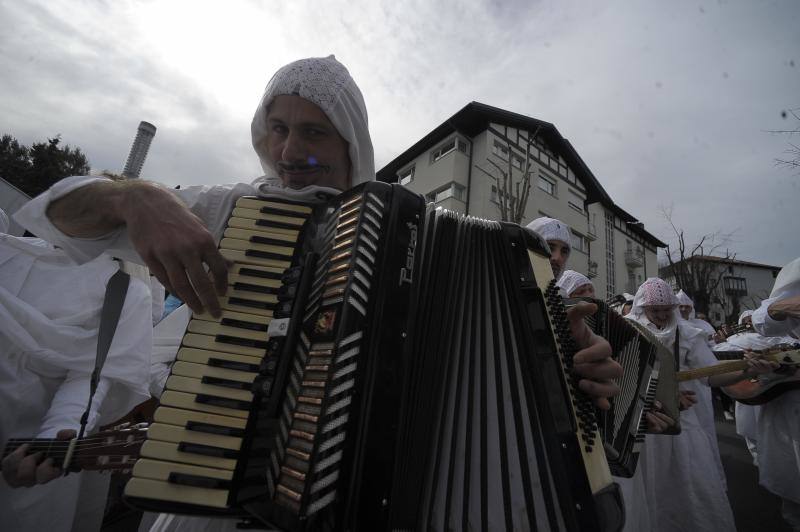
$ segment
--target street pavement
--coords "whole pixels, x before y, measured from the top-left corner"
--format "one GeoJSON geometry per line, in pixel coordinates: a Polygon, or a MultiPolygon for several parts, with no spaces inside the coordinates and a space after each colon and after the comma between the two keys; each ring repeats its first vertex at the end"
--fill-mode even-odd
{"type": "Polygon", "coordinates": [[[747,449],[743,438],[736,434],[734,421],[717,416],[716,426],[720,453],[727,478],[728,496],[734,515],[738,532],[792,532],[782,519],[780,513],[781,502],[779,498],[758,485],[758,472],[747,449]]]}

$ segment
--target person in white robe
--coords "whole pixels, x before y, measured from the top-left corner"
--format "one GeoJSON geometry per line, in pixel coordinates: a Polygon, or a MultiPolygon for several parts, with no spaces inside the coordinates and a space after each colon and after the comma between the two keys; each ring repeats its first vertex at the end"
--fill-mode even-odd
{"type": "MultiPolygon", "coordinates": [[[[119,269],[117,262],[104,255],[80,265],[42,240],[0,234],[0,405],[0,445],[12,438],[55,438],[66,430],[77,431],[89,398],[89,380],[95,365],[97,335],[107,280],[119,269]]],[[[73,474],[28,488],[11,488],[53,478],[59,471],[46,463],[35,468],[32,456],[24,459],[21,451],[4,458],[3,467],[4,481],[0,481],[0,513],[3,517],[3,530],[36,531],[98,530],[103,516],[107,479],[96,473],[73,474]],[[77,508],[78,496],[92,493],[91,505],[77,508]],[[24,469],[30,473],[35,469],[37,478],[21,473],[24,469]]],[[[148,397],[147,382],[151,345],[150,297],[148,288],[141,282],[132,279],[92,406],[86,433],[120,418],[134,406],[148,397]]]]}
{"type": "MultiPolygon", "coordinates": [[[[785,393],[762,406],[758,424],[757,434],[759,450],[759,481],[762,486],[783,499],[782,515],[785,521],[795,530],[800,530],[800,390],[793,390],[785,393]]],[[[770,295],[752,315],[752,322],[755,330],[766,336],[781,336],[800,337],[800,257],[781,268],[770,295]]]]}
{"type": "Polygon", "coordinates": [[[715,344],[713,337],[716,331],[712,325],[705,320],[697,318],[693,300],[681,289],[676,295],[681,316],[685,320],[694,327],[707,333],[707,342],[711,348],[715,344]]]}
{"type": "Polygon", "coordinates": [[[596,297],[593,283],[588,277],[574,270],[565,270],[558,280],[556,284],[564,295],[571,298],[576,297],[596,297]]]}
{"type": "MultiPolygon", "coordinates": [[[[704,429],[708,432],[712,444],[715,449],[713,454],[715,458],[715,462],[724,484],[726,485],[726,479],[719,453],[714,413],[712,389],[707,386],[698,386],[694,389],[696,402],[694,406],[699,420],[704,429]]],[[[680,318],[693,327],[702,331],[707,344],[710,348],[716,345],[713,338],[716,331],[708,322],[696,318],[693,300],[681,289],[676,296],[680,318]]],[[[731,412],[726,411],[726,415],[730,418],[731,412]]]]}
{"type": "MultiPolygon", "coordinates": [[[[790,345],[797,341],[791,337],[786,336],[778,337],[765,337],[755,331],[738,333],[727,337],[724,342],[714,345],[712,351],[722,353],[733,351],[743,351],[747,350],[760,351],[783,345],[790,345]]],[[[735,418],[737,434],[743,437],[753,458],[754,465],[758,466],[757,429],[758,419],[760,415],[761,405],[748,405],[737,401],[735,405],[735,418]]],[[[751,320],[754,310],[744,310],[738,320],[738,324],[743,324],[751,320]]]]}
{"type": "MultiPolygon", "coordinates": [[[[681,412],[681,433],[677,435],[647,435],[644,454],[643,473],[647,503],[652,529],[658,531],[684,531],[689,530],[718,531],[735,530],[733,514],[725,493],[725,484],[720,472],[717,446],[702,422],[698,408],[689,408],[681,412]]],[[[675,352],[675,341],[679,343],[678,364],[680,371],[713,365],[718,362],[706,344],[703,332],[680,319],[674,294],[666,282],[657,278],[650,278],[638,288],[629,318],[635,320],[646,327],[668,348],[675,352]]],[[[771,366],[763,361],[749,361],[747,370],[682,383],[681,389],[697,393],[700,386],[733,384],[756,373],[769,371],[771,366]]]]}
{"type": "Polygon", "coordinates": [[[569,226],[563,222],[554,218],[544,217],[533,219],[526,227],[530,230],[534,231],[546,241],[550,249],[550,262],[554,277],[558,280],[565,270],[571,251],[571,231],[569,226]]]}
{"type": "MultiPolygon", "coordinates": [[[[322,201],[351,186],[374,179],[373,151],[367,124],[367,115],[363,97],[346,68],[332,57],[299,60],[280,69],[269,82],[251,123],[252,142],[266,174],[249,185],[241,184],[167,189],[145,181],[115,183],[103,178],[77,176],[63,180],[16,212],[15,219],[29,230],[58,245],[78,262],[89,261],[104,251],[126,260],[145,264],[169,291],[184,301],[195,312],[220,313],[218,296],[223,295],[227,284],[227,267],[216,247],[234,203],[241,195],[276,196],[305,202],[322,201]]],[[[621,368],[612,358],[609,344],[589,331],[581,317],[588,307],[583,305],[570,319],[570,325],[579,329],[578,342],[584,348],[575,355],[585,360],[574,367],[583,378],[577,384],[602,406],[608,406],[606,397],[619,392],[612,379],[621,374],[621,368]]],[[[154,526],[154,530],[235,530],[236,521],[161,515],[154,526]]]]}

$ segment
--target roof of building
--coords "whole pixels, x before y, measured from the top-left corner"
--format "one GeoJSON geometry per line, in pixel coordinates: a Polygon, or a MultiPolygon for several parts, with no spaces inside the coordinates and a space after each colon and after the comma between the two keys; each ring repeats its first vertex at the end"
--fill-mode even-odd
{"type": "MultiPolygon", "coordinates": [[[[684,260],[688,261],[693,260],[713,262],[717,262],[726,264],[744,266],[767,269],[777,271],[778,271],[782,268],[779,266],[770,265],[740,260],[733,258],[712,256],[710,255],[696,255],[684,260]]],[[[681,262],[679,260],[676,264],[681,262]]]]}
{"type": "Polygon", "coordinates": [[[438,142],[454,132],[473,137],[490,127],[490,123],[498,123],[511,127],[531,131],[536,131],[554,151],[561,155],[577,177],[586,187],[587,203],[599,202],[629,223],[632,231],[657,247],[666,247],[666,244],[640,226],[635,225],[638,220],[615,204],[589,168],[569,141],[563,137],[553,124],[523,115],[481,103],[472,101],[390,162],[377,172],[377,180],[387,182],[397,182],[397,173],[405,165],[430,149],[438,142]]]}

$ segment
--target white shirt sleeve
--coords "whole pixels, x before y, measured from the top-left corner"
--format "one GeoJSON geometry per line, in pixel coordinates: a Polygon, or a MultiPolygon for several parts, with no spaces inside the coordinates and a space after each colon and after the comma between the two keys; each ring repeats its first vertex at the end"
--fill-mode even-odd
{"type": "MultiPolygon", "coordinates": [[[[54,438],[61,429],[73,429],[78,430],[80,426],[80,420],[88,404],[90,385],[90,375],[83,373],[69,372],[52,399],[50,408],[43,419],[37,437],[44,438],[54,438]]],[[[87,433],[93,429],[97,420],[100,407],[110,387],[110,383],[108,379],[101,378],[93,400],[87,426],[87,433]]]]}
{"type": "Polygon", "coordinates": [[[785,336],[795,330],[800,329],[800,320],[789,317],[783,320],[775,320],[770,317],[768,313],[768,306],[782,298],[775,297],[764,300],[759,308],[755,310],[752,316],[752,323],[755,330],[760,334],[764,336],[785,336]]]}
{"type": "MultiPolygon", "coordinates": [[[[55,183],[52,187],[29,202],[13,215],[18,223],[37,236],[60,247],[74,260],[79,263],[88,262],[105,252],[114,257],[142,264],[143,262],[132,246],[125,227],[121,227],[103,236],[95,238],[77,238],[68,236],[55,227],[45,214],[50,202],[91,183],[109,181],[105,178],[88,176],[73,176],[55,183]]],[[[252,185],[240,183],[235,185],[197,186],[171,190],[194,214],[201,218],[217,241],[221,238],[228,217],[237,199],[244,195],[256,195],[256,190],[252,185]]]]}

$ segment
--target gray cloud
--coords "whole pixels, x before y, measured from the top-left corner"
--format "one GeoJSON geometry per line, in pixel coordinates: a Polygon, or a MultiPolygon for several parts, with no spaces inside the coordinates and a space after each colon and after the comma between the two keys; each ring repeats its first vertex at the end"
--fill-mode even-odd
{"type": "Polygon", "coordinates": [[[249,141],[249,114],[241,109],[254,107],[261,87],[275,67],[298,57],[333,53],[350,68],[367,101],[379,168],[470,101],[477,100],[554,123],[572,143],[614,199],[662,239],[669,241],[670,230],[659,213],[659,206],[674,204],[674,218],[692,240],[707,232],[737,229],[735,246],[741,258],[781,265],[799,254],[797,203],[799,177],[772,164],[786,147],[786,139],[765,132],[787,127],[779,111],[800,106],[800,65],[800,32],[800,7],[791,0],[763,4],[740,0],[725,2],[495,2],[333,2],[271,2],[268,11],[258,2],[228,2],[218,16],[170,20],[176,36],[200,23],[201,36],[220,52],[200,56],[207,74],[225,76],[236,96],[203,79],[154,41],[136,17],[138,5],[31,2],[0,3],[0,111],[5,129],[27,143],[61,132],[65,141],[85,149],[95,168],[121,169],[139,119],[149,120],[160,127],[143,172],[172,185],[249,180],[260,171],[249,141]],[[240,24],[243,32],[263,27],[248,40],[231,39],[240,24]]]}

